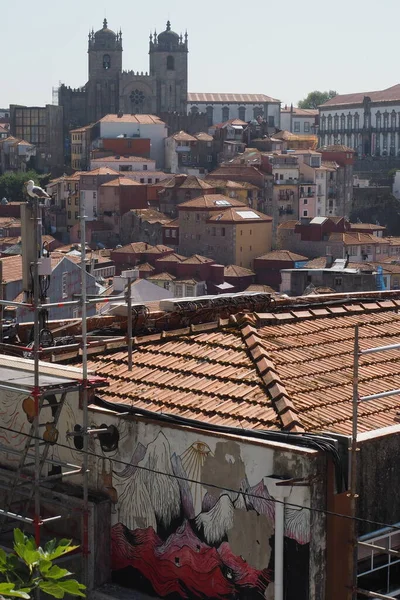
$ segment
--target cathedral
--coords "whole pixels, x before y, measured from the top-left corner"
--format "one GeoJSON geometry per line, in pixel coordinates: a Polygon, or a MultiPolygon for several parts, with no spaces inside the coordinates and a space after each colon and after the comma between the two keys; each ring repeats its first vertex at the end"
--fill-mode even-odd
{"type": "Polygon", "coordinates": [[[116,33],[109,28],[105,18],[103,26],[98,32],[90,31],[88,42],[88,81],[83,88],[75,89],[62,85],[59,89],[59,104],[64,108],[64,128],[65,132],[72,128],[83,126],[97,121],[107,114],[120,112],[134,114],[144,114],[187,113],[188,83],[188,36],[179,35],[171,30],[171,23],[167,21],[166,30],[159,34],[150,34],[149,47],[149,74],[122,70],[122,58],[123,48],[121,31],[116,33]]]}

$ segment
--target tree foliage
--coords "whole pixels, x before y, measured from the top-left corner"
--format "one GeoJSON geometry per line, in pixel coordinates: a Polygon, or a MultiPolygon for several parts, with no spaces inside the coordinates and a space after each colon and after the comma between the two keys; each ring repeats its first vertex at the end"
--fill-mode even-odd
{"type": "Polygon", "coordinates": [[[47,543],[44,548],[37,547],[34,538],[26,536],[17,528],[14,532],[14,539],[13,552],[8,554],[0,547],[0,597],[22,598],[28,600],[31,593],[38,589],[55,598],[63,598],[65,594],[84,597],[85,586],[74,579],[69,578],[72,574],[68,570],[53,564],[54,560],[76,549],[78,547],[71,545],[71,540],[63,539],[59,541],[53,540],[47,543]]]}
{"type": "Polygon", "coordinates": [[[325,91],[320,91],[316,90],[311,92],[302,100],[298,101],[298,107],[304,109],[317,109],[319,105],[323,104],[328,100],[336,96],[337,92],[333,90],[325,91]]]}
{"type": "Polygon", "coordinates": [[[0,176],[0,200],[4,197],[9,201],[23,201],[26,197],[26,192],[24,186],[25,182],[31,179],[36,183],[34,184],[45,185],[48,180],[48,175],[38,175],[35,170],[24,172],[12,172],[6,173],[0,176]]]}

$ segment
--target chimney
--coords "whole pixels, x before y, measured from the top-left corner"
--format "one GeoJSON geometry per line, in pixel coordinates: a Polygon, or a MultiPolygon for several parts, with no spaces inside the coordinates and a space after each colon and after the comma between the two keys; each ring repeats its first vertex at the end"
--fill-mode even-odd
{"type": "Polygon", "coordinates": [[[212,264],[210,267],[210,281],[216,285],[219,285],[224,283],[224,265],[216,264],[212,264]]]}
{"type": "Polygon", "coordinates": [[[119,118],[122,118],[124,113],[122,113],[124,112],[120,110],[117,114],[118,119],[119,118]]]}
{"type": "Polygon", "coordinates": [[[40,204],[37,209],[39,217],[38,230],[38,247],[39,248],[35,248],[34,240],[35,214],[33,203],[21,204],[21,229],[22,251],[22,261],[23,289],[25,296],[24,301],[28,300],[30,301],[33,295],[32,265],[38,257],[39,253],[38,249],[42,247],[42,237],[41,214],[42,214],[40,204]]]}

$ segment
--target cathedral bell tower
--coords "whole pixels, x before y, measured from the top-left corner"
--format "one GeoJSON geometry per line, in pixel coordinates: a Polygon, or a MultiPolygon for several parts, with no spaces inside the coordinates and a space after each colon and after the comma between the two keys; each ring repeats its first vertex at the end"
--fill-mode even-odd
{"type": "Polygon", "coordinates": [[[186,32],[185,36],[179,35],[171,30],[171,24],[168,20],[166,30],[157,36],[156,32],[150,35],[150,47],[149,51],[150,59],[150,75],[156,78],[157,100],[157,114],[165,112],[176,112],[186,114],[187,110],[188,76],[188,37],[186,32]]]}
{"type": "Polygon", "coordinates": [[[93,122],[98,120],[107,114],[118,112],[118,104],[119,92],[118,88],[119,76],[122,71],[122,32],[116,33],[108,28],[107,20],[104,18],[103,28],[94,33],[93,29],[89,34],[88,49],[89,76],[87,86],[87,114],[89,122],[93,122]]]}

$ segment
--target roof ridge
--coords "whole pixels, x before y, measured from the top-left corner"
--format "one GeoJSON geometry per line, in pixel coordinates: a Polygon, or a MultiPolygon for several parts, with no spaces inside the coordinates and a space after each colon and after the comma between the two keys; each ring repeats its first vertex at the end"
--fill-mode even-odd
{"type": "Polygon", "coordinates": [[[284,429],[297,433],[302,433],[305,431],[295,407],[287,392],[282,380],[277,372],[268,352],[263,345],[261,337],[258,334],[257,328],[253,326],[255,321],[255,317],[249,318],[250,315],[246,315],[240,325],[241,333],[250,355],[265,386],[284,429]]]}

